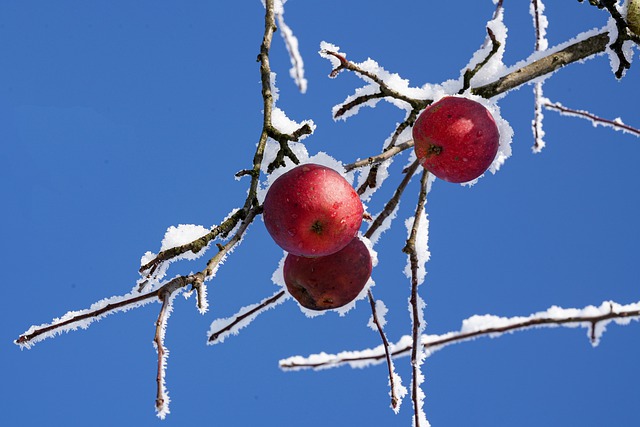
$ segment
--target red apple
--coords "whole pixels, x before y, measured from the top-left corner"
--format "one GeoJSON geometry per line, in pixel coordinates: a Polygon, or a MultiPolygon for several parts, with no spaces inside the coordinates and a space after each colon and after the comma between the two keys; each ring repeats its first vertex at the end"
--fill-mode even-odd
{"type": "Polygon", "coordinates": [[[360,198],[348,181],[333,169],[315,164],[303,164],[292,169],[276,179],[270,187],[264,201],[263,219],[268,232],[278,245],[291,254],[310,257],[323,256],[334,253],[345,247],[356,235],[361,225],[363,214],[363,208],[360,198]]]}
{"type": "Polygon", "coordinates": [[[486,171],[493,161],[497,153],[499,145],[499,132],[494,120],[487,108],[475,101],[466,98],[449,96],[441,99],[424,110],[417,119],[413,127],[414,148],[418,159],[422,166],[437,177],[446,181],[457,183],[467,182],[476,179],[486,171]]]}
{"type": "Polygon", "coordinates": [[[356,236],[346,247],[335,253],[327,256],[311,258],[297,256],[290,254],[286,257],[283,268],[284,280],[289,292],[303,307],[313,310],[324,310],[337,308],[345,305],[354,300],[362,290],[370,277],[372,269],[372,263],[369,251],[363,242],[356,236]]]}

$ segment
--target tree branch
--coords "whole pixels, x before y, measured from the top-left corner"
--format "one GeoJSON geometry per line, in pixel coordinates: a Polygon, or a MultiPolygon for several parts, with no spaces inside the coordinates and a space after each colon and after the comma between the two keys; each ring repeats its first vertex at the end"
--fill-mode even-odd
{"type": "MultiPolygon", "coordinates": [[[[485,336],[500,337],[508,333],[542,327],[557,327],[562,326],[572,328],[583,326],[589,328],[589,338],[593,344],[597,344],[606,324],[612,321],[622,325],[628,324],[630,320],[640,321],[640,302],[630,304],[623,306],[613,302],[605,301],[599,307],[589,306],[582,309],[563,309],[555,306],[546,311],[533,314],[527,317],[502,318],[495,316],[474,316],[463,321],[463,326],[461,330],[440,335],[423,335],[420,341],[428,356],[447,346],[485,336]],[[471,328],[467,325],[484,320],[486,324],[471,328]]],[[[347,365],[355,367],[363,367],[383,362],[385,356],[382,348],[378,347],[372,350],[360,351],[349,351],[334,355],[314,355],[306,358],[294,357],[280,361],[280,368],[285,369],[323,369],[347,365]]],[[[410,337],[404,337],[391,346],[393,357],[402,357],[410,355],[413,347],[410,337]]]]}
{"type": "Polygon", "coordinates": [[[470,89],[473,94],[487,98],[491,98],[515,88],[537,78],[553,72],[562,67],[605,51],[609,41],[609,36],[608,32],[603,32],[577,42],[558,51],[551,53],[545,57],[531,63],[508,74],[489,84],[479,87],[470,89]]]}
{"type": "MultiPolygon", "coordinates": [[[[411,275],[411,286],[410,309],[412,316],[412,342],[418,342],[424,328],[422,321],[423,316],[421,299],[418,294],[418,287],[420,283],[418,276],[419,260],[416,245],[416,241],[421,219],[425,206],[428,189],[428,182],[429,172],[425,169],[422,174],[420,192],[413,223],[409,238],[403,252],[407,253],[410,259],[411,275]]],[[[422,374],[420,370],[423,361],[422,350],[419,346],[414,346],[411,351],[412,381],[412,398],[414,410],[415,427],[419,427],[420,421],[424,416],[422,407],[423,403],[420,394],[420,385],[422,381],[422,374]]]]}

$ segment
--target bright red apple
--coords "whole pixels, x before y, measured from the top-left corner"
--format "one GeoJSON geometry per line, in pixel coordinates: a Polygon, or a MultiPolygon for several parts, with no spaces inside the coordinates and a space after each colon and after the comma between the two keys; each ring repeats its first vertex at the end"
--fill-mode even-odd
{"type": "Polygon", "coordinates": [[[286,257],[283,269],[285,283],[289,292],[302,306],[312,310],[324,310],[337,308],[345,305],[354,300],[362,290],[370,277],[372,269],[372,263],[369,251],[363,242],[356,236],[346,247],[331,255],[313,258],[301,257],[290,254],[286,257]]]}
{"type": "Polygon", "coordinates": [[[356,235],[361,225],[363,216],[363,205],[357,193],[345,178],[336,171],[328,167],[315,164],[303,164],[292,169],[276,179],[269,188],[263,204],[263,217],[266,228],[276,243],[286,251],[294,255],[310,257],[325,256],[336,252],[345,247],[356,235]]]}
{"type": "Polygon", "coordinates": [[[497,153],[499,145],[499,132],[494,120],[487,108],[475,101],[466,98],[449,96],[441,99],[424,110],[417,119],[413,127],[414,148],[418,159],[422,166],[437,177],[446,181],[457,183],[467,182],[477,178],[485,172],[493,161],[497,153]]]}

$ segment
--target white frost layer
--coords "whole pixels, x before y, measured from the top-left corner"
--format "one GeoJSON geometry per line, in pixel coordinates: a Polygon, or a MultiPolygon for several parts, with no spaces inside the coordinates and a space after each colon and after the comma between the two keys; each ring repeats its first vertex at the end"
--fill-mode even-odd
{"type": "MultiPolygon", "coordinates": [[[[599,306],[589,306],[582,308],[564,308],[553,306],[546,310],[529,316],[503,317],[491,315],[476,315],[464,320],[460,330],[440,335],[422,335],[421,342],[426,348],[426,357],[430,356],[437,351],[450,345],[474,339],[483,336],[495,338],[510,333],[527,329],[564,327],[571,328],[581,327],[587,329],[587,335],[594,347],[598,345],[607,326],[612,322],[618,325],[627,325],[634,321],[640,321],[640,302],[623,305],[610,301],[605,301],[599,306]],[[613,313],[623,313],[626,317],[614,317],[613,313]],[[596,322],[595,329],[592,322],[596,322]]],[[[385,362],[385,353],[383,345],[374,348],[357,351],[346,351],[335,354],[319,353],[307,357],[295,356],[280,360],[279,365],[284,370],[316,369],[326,369],[346,365],[356,368],[362,368],[385,362]]],[[[410,336],[405,335],[396,343],[389,346],[396,357],[407,356],[411,353],[412,340],[410,336]]]]}
{"type": "MultiPolygon", "coordinates": [[[[156,414],[159,418],[164,420],[166,416],[170,413],[169,405],[170,401],[168,390],[166,386],[166,374],[167,362],[169,355],[169,350],[164,345],[166,333],[167,322],[173,310],[173,302],[175,298],[182,290],[182,288],[171,294],[168,299],[162,323],[160,325],[159,341],[163,351],[160,366],[161,383],[159,384],[160,390],[160,397],[163,403],[160,407],[156,407],[156,414]]],[[[158,343],[154,340],[154,346],[158,352],[158,343]]]]}
{"type": "MultiPolygon", "coordinates": [[[[385,317],[388,312],[388,309],[385,304],[382,300],[376,300],[375,303],[376,316],[381,328],[383,328],[386,324],[386,319],[385,317]]],[[[367,326],[375,331],[379,330],[375,323],[373,314],[369,319],[367,326]]]]}
{"type": "Polygon", "coordinates": [[[214,320],[211,324],[207,337],[209,338],[214,334],[218,334],[215,340],[207,341],[208,345],[218,344],[224,342],[227,337],[231,335],[237,335],[241,329],[246,327],[262,313],[280,304],[289,298],[289,295],[285,293],[281,298],[275,298],[281,292],[279,291],[273,295],[264,299],[258,303],[249,305],[242,308],[232,317],[214,320]],[[270,303],[268,303],[269,300],[274,300],[270,303]],[[240,322],[236,320],[241,319],[240,322]],[[221,330],[225,331],[220,333],[221,330]]]}
{"type": "MultiPolygon", "coordinates": [[[[620,64],[620,60],[616,52],[611,49],[611,44],[618,38],[618,31],[615,19],[610,17],[605,28],[609,33],[609,37],[611,43],[607,44],[606,52],[609,58],[611,68],[613,73],[617,72],[620,64]]],[[[633,50],[635,43],[631,40],[626,40],[623,44],[621,49],[628,62],[631,63],[633,58],[633,50]]],[[[617,9],[623,17],[627,16],[628,5],[628,1],[624,0],[621,4],[616,4],[617,9]]],[[[626,73],[627,69],[623,69],[623,77],[626,73]]]]}
{"type": "Polygon", "coordinates": [[[286,24],[283,17],[283,13],[281,13],[276,15],[278,22],[278,26],[282,37],[285,43],[286,48],[289,54],[292,67],[290,70],[290,75],[298,87],[301,93],[305,93],[307,88],[307,81],[304,75],[304,63],[298,47],[298,40],[294,35],[292,30],[286,24]]]}
{"type": "Polygon", "coordinates": [[[127,294],[120,296],[115,296],[103,299],[92,304],[89,308],[81,310],[70,311],[58,318],[54,318],[51,323],[32,326],[21,335],[27,336],[38,330],[68,322],[65,326],[56,326],[53,330],[43,333],[36,337],[26,342],[21,343],[17,342],[22,348],[30,348],[37,343],[45,339],[54,337],[66,332],[73,331],[79,329],[86,329],[94,322],[100,320],[110,314],[126,311],[140,307],[152,302],[161,302],[155,295],[140,300],[141,294],[135,290],[127,294]],[[126,301],[132,301],[120,307],[111,307],[121,304],[126,301]],[[73,319],[79,319],[72,322],[69,322],[73,319]]]}
{"type": "Polygon", "coordinates": [[[546,38],[546,34],[548,26],[548,19],[544,13],[545,9],[545,5],[543,4],[542,0],[536,0],[536,2],[530,2],[530,13],[534,21],[534,27],[536,27],[537,33],[537,50],[546,50],[548,47],[548,41],[546,38]],[[537,3],[537,12],[535,6],[537,3]]]}
{"type": "Polygon", "coordinates": [[[543,127],[543,121],[544,115],[542,111],[542,105],[548,101],[543,95],[542,82],[537,82],[534,87],[534,118],[532,121],[532,129],[535,141],[532,150],[535,153],[539,153],[546,145],[544,138],[545,134],[543,127]]]}
{"type": "MultiPolygon", "coordinates": [[[[160,252],[190,243],[208,234],[212,230],[199,225],[189,224],[181,224],[177,226],[170,226],[165,233],[161,245],[160,252]]],[[[170,264],[180,260],[194,260],[203,256],[214,241],[210,241],[207,245],[201,249],[196,253],[189,251],[162,262],[158,266],[154,272],[152,278],[147,278],[148,270],[141,272],[141,278],[137,280],[133,290],[140,289],[143,285],[147,289],[155,289],[159,287],[160,281],[164,279],[167,273],[170,264]]],[[[159,254],[148,250],[141,258],[141,265],[145,265],[154,259],[159,254]]],[[[225,219],[225,221],[234,214],[238,209],[234,209],[225,219]]]]}
{"type": "Polygon", "coordinates": [[[552,103],[549,99],[543,98],[541,102],[546,108],[551,109],[562,115],[584,119],[591,121],[593,127],[601,126],[605,127],[609,127],[615,130],[630,134],[637,136],[640,136],[640,130],[632,127],[625,124],[620,117],[610,120],[604,119],[584,110],[569,109],[559,102],[552,103]]]}
{"type": "MultiPolygon", "coordinates": [[[[500,74],[504,73],[506,67],[503,61],[507,37],[507,28],[503,21],[504,15],[504,9],[500,8],[494,18],[487,22],[487,28],[493,32],[495,38],[500,44],[497,50],[486,63],[473,77],[470,82],[470,87],[478,87],[495,81],[500,74]]],[[[448,93],[457,93],[458,89],[462,87],[463,76],[467,69],[473,70],[476,66],[488,57],[493,47],[491,40],[487,37],[484,44],[475,52],[467,65],[461,72],[460,80],[455,83],[459,88],[448,93]]]]}
{"type": "MultiPolygon", "coordinates": [[[[508,74],[533,63],[545,57],[562,50],[572,45],[607,31],[607,27],[601,28],[597,27],[581,33],[571,39],[547,49],[543,51],[535,51],[527,58],[508,67],[501,73],[495,76],[496,80],[508,74]]],[[[565,67],[558,67],[557,69],[538,78],[527,82],[527,84],[533,84],[537,82],[541,82],[547,79],[560,70],[561,70],[565,67]]],[[[582,63],[605,53],[601,52],[578,61],[578,63],[582,63]]],[[[493,98],[495,99],[499,99],[507,95],[511,91],[507,91],[493,98]]],[[[519,86],[513,89],[518,89],[522,86],[519,86]]]]}

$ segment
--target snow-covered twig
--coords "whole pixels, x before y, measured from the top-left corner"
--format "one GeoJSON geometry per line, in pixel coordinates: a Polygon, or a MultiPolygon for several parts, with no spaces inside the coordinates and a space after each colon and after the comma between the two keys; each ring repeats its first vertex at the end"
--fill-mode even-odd
{"type": "Polygon", "coordinates": [[[374,323],[380,335],[382,341],[388,368],[391,402],[392,409],[397,413],[403,396],[406,391],[402,385],[398,383],[399,379],[395,371],[389,348],[389,343],[378,316],[375,299],[370,289],[368,292],[368,298],[371,306],[373,323],[374,323]]]}
{"type": "Polygon", "coordinates": [[[109,314],[124,311],[141,306],[154,301],[159,301],[160,296],[164,293],[171,292],[188,285],[192,283],[196,280],[194,276],[179,276],[169,281],[157,290],[148,292],[144,294],[131,293],[120,297],[115,297],[109,298],[96,302],[88,309],[70,312],[48,324],[33,326],[19,337],[15,342],[17,344],[24,348],[29,348],[38,342],[46,338],[52,337],[63,332],[67,332],[81,328],[86,329],[93,322],[101,319],[109,314]]]}
{"type": "Polygon", "coordinates": [[[260,314],[266,310],[273,307],[286,299],[284,290],[282,290],[256,304],[249,306],[243,308],[231,318],[215,320],[211,325],[208,341],[209,344],[215,344],[223,342],[227,336],[238,333],[240,329],[244,328],[260,314]]]}
{"type": "Polygon", "coordinates": [[[404,170],[405,176],[398,187],[381,212],[376,217],[365,233],[364,236],[369,239],[374,243],[378,242],[376,236],[380,234],[379,230],[382,229],[388,218],[392,216],[397,208],[401,197],[406,187],[415,173],[419,165],[418,160],[415,160],[409,167],[404,170]]]}
{"type": "MultiPolygon", "coordinates": [[[[536,313],[525,317],[521,316],[508,318],[491,315],[473,316],[464,320],[460,330],[439,335],[422,335],[420,342],[428,356],[449,345],[463,342],[486,336],[494,338],[503,336],[508,333],[536,328],[566,327],[571,328],[582,326],[588,328],[588,336],[593,345],[597,345],[608,323],[613,322],[620,325],[629,324],[631,320],[640,321],[640,302],[623,305],[606,300],[599,307],[589,306],[579,309],[570,308],[566,309],[554,306],[545,311],[536,313]]],[[[324,369],[347,365],[360,368],[384,362],[384,350],[379,346],[372,349],[357,351],[347,351],[333,355],[324,353],[307,357],[296,356],[280,361],[280,368],[287,370],[312,369],[324,369]]],[[[413,347],[411,337],[405,336],[391,346],[393,357],[409,356],[413,347]]]]}
{"type": "Polygon", "coordinates": [[[543,102],[543,106],[548,109],[551,109],[559,112],[564,115],[577,117],[589,120],[592,122],[593,126],[598,126],[598,125],[610,127],[616,130],[625,132],[640,136],[640,129],[624,124],[619,117],[613,120],[605,119],[583,110],[577,110],[566,107],[559,102],[553,103],[545,98],[543,102]]]}
{"type": "Polygon", "coordinates": [[[346,57],[337,52],[323,49],[322,54],[334,57],[338,59],[338,66],[333,69],[330,75],[334,77],[340,72],[344,70],[352,71],[374,83],[378,86],[379,92],[368,94],[363,94],[344,104],[334,112],[334,118],[340,117],[355,107],[365,103],[372,99],[390,97],[407,103],[414,109],[421,110],[432,101],[414,99],[394,89],[388,85],[386,81],[379,76],[355,63],[347,60],[346,57]]]}
{"type": "Polygon", "coordinates": [[[284,20],[283,13],[277,13],[276,16],[281,35],[285,43],[286,48],[289,54],[292,66],[290,73],[291,77],[293,78],[301,93],[305,93],[307,88],[307,81],[304,75],[304,63],[298,48],[298,41],[293,32],[286,24],[284,20]]]}
{"type": "Polygon", "coordinates": [[[501,45],[500,41],[498,41],[491,28],[487,27],[488,39],[491,41],[492,47],[490,51],[484,59],[477,64],[476,64],[474,68],[467,68],[463,75],[463,86],[458,93],[462,94],[469,89],[471,84],[471,80],[489,61],[498,51],[501,45]]]}
{"type": "Polygon", "coordinates": [[[362,167],[374,165],[382,162],[409,148],[413,147],[414,143],[413,139],[407,141],[393,146],[385,150],[380,154],[368,157],[364,159],[345,165],[345,171],[350,171],[362,167]]]}
{"type": "MultiPolygon", "coordinates": [[[[534,117],[532,123],[532,127],[534,138],[533,152],[538,153],[544,148],[545,144],[544,137],[545,133],[542,127],[543,117],[542,111],[543,83],[539,81],[534,84],[534,117]]],[[[542,0],[531,0],[530,14],[532,15],[535,32],[535,52],[546,50],[548,46],[548,42],[546,38],[546,30],[548,23],[546,16],[544,14],[545,7],[542,0]]]]}
{"type": "Polygon", "coordinates": [[[139,286],[138,290],[142,291],[147,282],[151,278],[162,263],[176,258],[188,252],[197,253],[207,246],[211,241],[219,237],[224,239],[228,235],[243,217],[247,213],[240,209],[237,209],[232,212],[220,225],[213,227],[209,233],[189,243],[177,246],[161,251],[150,260],[144,263],[139,270],[140,273],[145,273],[145,279],[139,286]]]}
{"type": "Polygon", "coordinates": [[[591,4],[595,5],[599,8],[604,8],[609,12],[615,28],[612,28],[612,38],[615,38],[609,47],[617,59],[616,58],[617,65],[614,72],[615,76],[619,79],[622,78],[626,70],[630,68],[631,64],[625,53],[624,45],[627,40],[632,39],[633,34],[628,31],[628,26],[626,21],[618,9],[618,0],[599,0],[593,1],[589,0],[591,4]]]}
{"type": "Polygon", "coordinates": [[[167,360],[169,353],[164,344],[167,322],[172,310],[172,301],[176,294],[169,290],[165,290],[159,296],[162,302],[162,306],[157,319],[154,340],[154,344],[158,353],[157,372],[156,383],[157,381],[156,407],[156,411],[159,418],[164,419],[169,412],[169,405],[170,401],[166,386],[166,372],[167,360]]]}
{"type": "MultiPolygon", "coordinates": [[[[418,287],[421,283],[423,278],[419,271],[420,267],[421,258],[425,254],[419,254],[420,250],[417,245],[418,233],[422,224],[419,223],[426,218],[423,218],[428,188],[429,172],[424,169],[421,179],[421,184],[418,202],[409,237],[403,251],[409,256],[411,284],[410,310],[412,322],[412,338],[413,342],[417,342],[425,327],[423,309],[424,311],[424,303],[418,293],[418,287]]],[[[424,360],[424,354],[423,349],[419,346],[413,346],[411,353],[412,379],[412,400],[414,408],[414,426],[419,427],[420,425],[427,426],[428,422],[424,413],[423,406],[424,394],[420,387],[424,379],[421,369],[422,364],[424,360]]]]}

